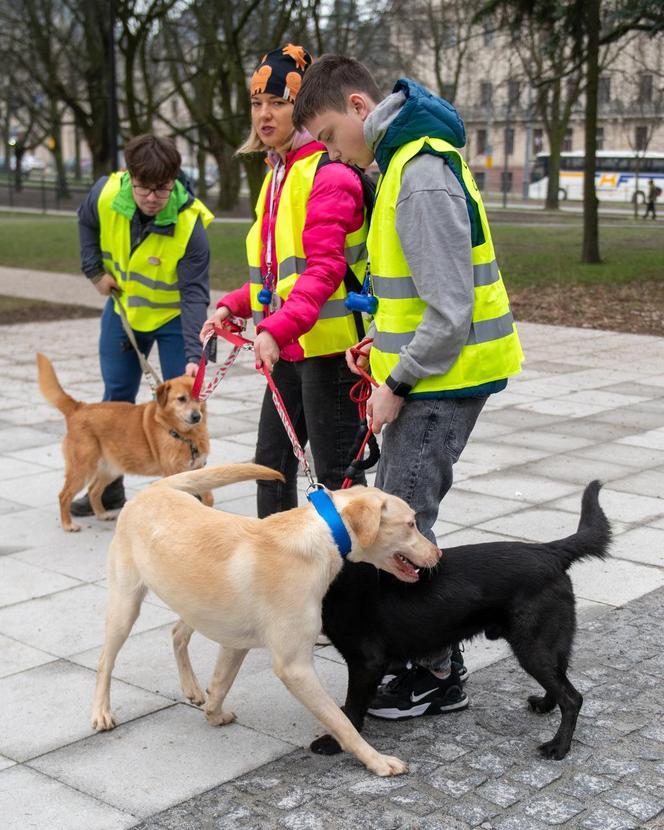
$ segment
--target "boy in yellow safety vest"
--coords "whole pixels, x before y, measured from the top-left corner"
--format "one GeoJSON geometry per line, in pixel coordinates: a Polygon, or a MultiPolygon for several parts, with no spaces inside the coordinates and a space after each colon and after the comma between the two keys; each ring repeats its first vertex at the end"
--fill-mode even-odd
{"type": "MultiPolygon", "coordinates": [[[[376,433],[385,427],[376,485],[406,500],[416,512],[419,530],[435,542],[433,531],[441,501],[453,482],[453,464],[458,460],[488,396],[504,389],[508,378],[520,372],[522,352],[495,254],[481,195],[459,151],[466,141],[463,123],[455,108],[411,80],[401,79],[385,99],[367,69],[355,60],[328,54],[313,65],[305,77],[295,106],[294,122],[326,145],[330,157],[366,168],[375,159],[381,172],[367,243],[371,289],[377,300],[369,365],[378,384],[367,406],[376,433]]],[[[466,709],[469,701],[461,683],[467,673],[458,649],[451,649],[422,665],[410,666],[380,686],[368,712],[380,718],[401,719],[466,709]]],[[[346,353],[350,369],[358,371],[351,352],[346,353]]]]}
{"type": "MultiPolygon", "coordinates": [[[[94,184],[78,211],[82,271],[101,295],[109,297],[102,315],[99,349],[101,371],[104,382],[104,401],[135,401],[141,378],[141,366],[122,326],[118,303],[122,306],[140,349],[147,356],[155,343],[159,345],[159,357],[164,380],[184,374],[195,375],[200,355],[199,330],[205,319],[209,300],[209,247],[205,229],[214,216],[189,190],[180,175],[181,158],[173,139],[143,134],[130,140],[123,151],[128,169],[101,178],[94,184]],[[111,290],[120,292],[117,299],[110,298],[111,290]]],[[[107,511],[121,507],[125,502],[123,482],[120,477],[104,490],[102,501],[107,511]]],[[[71,513],[77,517],[94,514],[86,494],[72,503],[71,513]]]]}

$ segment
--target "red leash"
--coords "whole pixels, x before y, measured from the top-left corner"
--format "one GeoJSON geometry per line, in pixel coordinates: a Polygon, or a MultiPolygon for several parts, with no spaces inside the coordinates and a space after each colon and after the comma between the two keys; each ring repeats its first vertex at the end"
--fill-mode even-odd
{"type": "MultiPolygon", "coordinates": [[[[360,380],[354,384],[350,391],[350,397],[353,402],[357,403],[360,420],[364,422],[367,418],[367,403],[372,393],[372,385],[377,387],[378,384],[363,367],[357,366],[361,376],[360,380]]],[[[360,357],[369,358],[369,349],[374,339],[366,338],[350,350],[356,362],[360,357]]],[[[356,455],[354,461],[360,461],[364,456],[365,450],[372,436],[372,424],[368,421],[367,430],[356,455]]],[[[353,485],[353,478],[347,475],[341,486],[343,490],[353,485]]]]}
{"type": "MultiPolygon", "coordinates": [[[[240,334],[245,328],[244,321],[237,318],[228,318],[221,327],[216,327],[206,336],[198,369],[192,392],[192,398],[199,400],[206,400],[214,391],[235,361],[240,352],[244,349],[253,349],[253,342],[240,334]],[[204,389],[202,387],[204,381],[206,361],[204,352],[207,342],[214,336],[220,336],[232,344],[233,348],[228,357],[215,373],[204,389]]],[[[313,476],[304,451],[297,437],[295,429],[288,414],[282,398],[267,367],[264,365],[256,367],[264,376],[271,391],[274,404],[293,447],[293,451],[301,466],[308,480],[310,488],[316,489],[318,485],[313,476]]]]}

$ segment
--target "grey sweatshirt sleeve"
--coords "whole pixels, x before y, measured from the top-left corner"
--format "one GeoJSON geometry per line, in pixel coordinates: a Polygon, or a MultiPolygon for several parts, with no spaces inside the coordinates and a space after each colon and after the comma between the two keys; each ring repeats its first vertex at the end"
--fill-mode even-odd
{"type": "Polygon", "coordinates": [[[97,203],[100,193],[108,178],[104,176],[97,181],[90,190],[77,211],[80,247],[81,269],[86,276],[94,281],[105,273],[101,254],[100,239],[100,227],[97,203]]]}
{"type": "Polygon", "coordinates": [[[458,357],[467,339],[472,319],[474,296],[470,222],[462,187],[442,157],[423,153],[408,163],[404,169],[396,210],[396,228],[418,294],[427,304],[422,320],[409,344],[401,349],[399,362],[390,374],[396,381],[414,385],[418,379],[446,372],[458,357]]]}
{"type": "Polygon", "coordinates": [[[178,286],[181,297],[181,319],[186,358],[187,362],[199,362],[201,351],[201,346],[198,336],[207,315],[207,309],[210,301],[209,284],[209,267],[210,255],[207,235],[199,216],[184,255],[177,265],[178,286]]]}

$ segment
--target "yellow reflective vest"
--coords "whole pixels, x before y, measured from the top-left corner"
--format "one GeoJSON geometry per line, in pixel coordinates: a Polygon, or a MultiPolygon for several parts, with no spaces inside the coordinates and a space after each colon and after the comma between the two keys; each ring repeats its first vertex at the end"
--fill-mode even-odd
{"type": "Polygon", "coordinates": [[[481,227],[480,237],[472,247],[472,260],[474,276],[474,303],[471,326],[464,346],[456,361],[445,374],[431,376],[418,380],[411,393],[428,393],[469,388],[513,376],[520,371],[523,355],[510,307],[508,296],[497,264],[486,214],[479,191],[467,166],[458,151],[450,144],[440,139],[424,137],[404,144],[396,151],[379,183],[367,243],[373,292],[378,298],[378,307],[374,319],[376,331],[370,355],[372,374],[379,383],[383,383],[399,360],[400,351],[411,341],[422,319],[426,304],[419,296],[396,230],[396,207],[404,166],[420,152],[430,152],[444,156],[463,181],[465,190],[474,204],[481,227]]]}
{"type": "Polygon", "coordinates": [[[113,204],[121,189],[125,173],[117,172],[111,174],[101,191],[98,200],[101,252],[105,270],[116,279],[122,291],[120,301],[126,313],[130,326],[137,331],[154,331],[179,315],[181,298],[178,288],[177,265],[184,255],[199,215],[206,228],[214,216],[198,198],[177,214],[173,235],[151,233],[131,252],[130,218],[114,208],[113,204]]]}
{"type": "MultiPolygon", "coordinates": [[[[307,204],[313,185],[315,176],[323,150],[295,161],[285,177],[279,202],[272,249],[279,259],[272,264],[276,281],[275,291],[282,301],[286,301],[298,278],[306,268],[306,259],[302,240],[306,219],[307,204]]],[[[343,304],[348,292],[343,281],[322,307],[318,320],[310,330],[297,339],[306,358],[343,352],[362,337],[363,333],[358,331],[353,315],[343,304]]],[[[254,322],[257,326],[264,318],[264,307],[257,298],[263,284],[263,276],[261,267],[263,219],[267,195],[271,186],[273,171],[266,175],[256,206],[256,220],[245,239],[249,268],[251,309],[254,322]]],[[[366,252],[367,224],[366,219],[362,227],[346,236],[344,252],[347,264],[362,284],[366,267],[366,252]]]]}

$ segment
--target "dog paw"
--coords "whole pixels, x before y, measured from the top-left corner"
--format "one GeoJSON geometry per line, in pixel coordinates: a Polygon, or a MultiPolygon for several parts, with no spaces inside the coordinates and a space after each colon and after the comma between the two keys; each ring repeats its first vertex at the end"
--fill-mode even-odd
{"type": "Polygon", "coordinates": [[[202,706],[205,702],[206,698],[204,694],[200,688],[195,690],[193,689],[184,692],[184,697],[188,700],[195,705],[202,706]]]}
{"type": "Polygon", "coordinates": [[[382,777],[401,775],[408,771],[408,766],[401,760],[393,756],[377,754],[377,759],[375,763],[368,765],[369,770],[382,777]]]}
{"type": "Polygon", "coordinates": [[[555,702],[551,705],[545,696],[539,696],[533,695],[528,697],[528,703],[532,711],[533,711],[539,714],[544,714],[552,711],[555,706],[555,702]]]}
{"type": "Polygon", "coordinates": [[[211,726],[221,726],[233,722],[236,718],[235,713],[222,711],[221,713],[210,713],[206,712],[205,715],[206,719],[211,726]]]}
{"type": "Polygon", "coordinates": [[[340,745],[334,737],[328,734],[326,734],[315,740],[310,745],[311,751],[317,754],[326,755],[333,755],[342,752],[340,745]]]}
{"type": "Polygon", "coordinates": [[[539,751],[544,758],[552,760],[560,760],[564,758],[568,752],[568,748],[563,747],[556,739],[549,741],[542,744],[538,747],[539,751]]]}
{"type": "Polygon", "coordinates": [[[96,518],[101,521],[111,521],[116,519],[118,514],[117,511],[112,512],[110,511],[105,511],[96,515],[96,518]]]}
{"type": "Polygon", "coordinates": [[[98,732],[101,731],[109,731],[116,727],[116,722],[110,709],[105,709],[93,713],[91,721],[91,725],[94,730],[98,732]]]}
{"type": "Polygon", "coordinates": [[[81,526],[71,521],[70,523],[63,525],[63,530],[66,532],[80,532],[81,526]]]}

